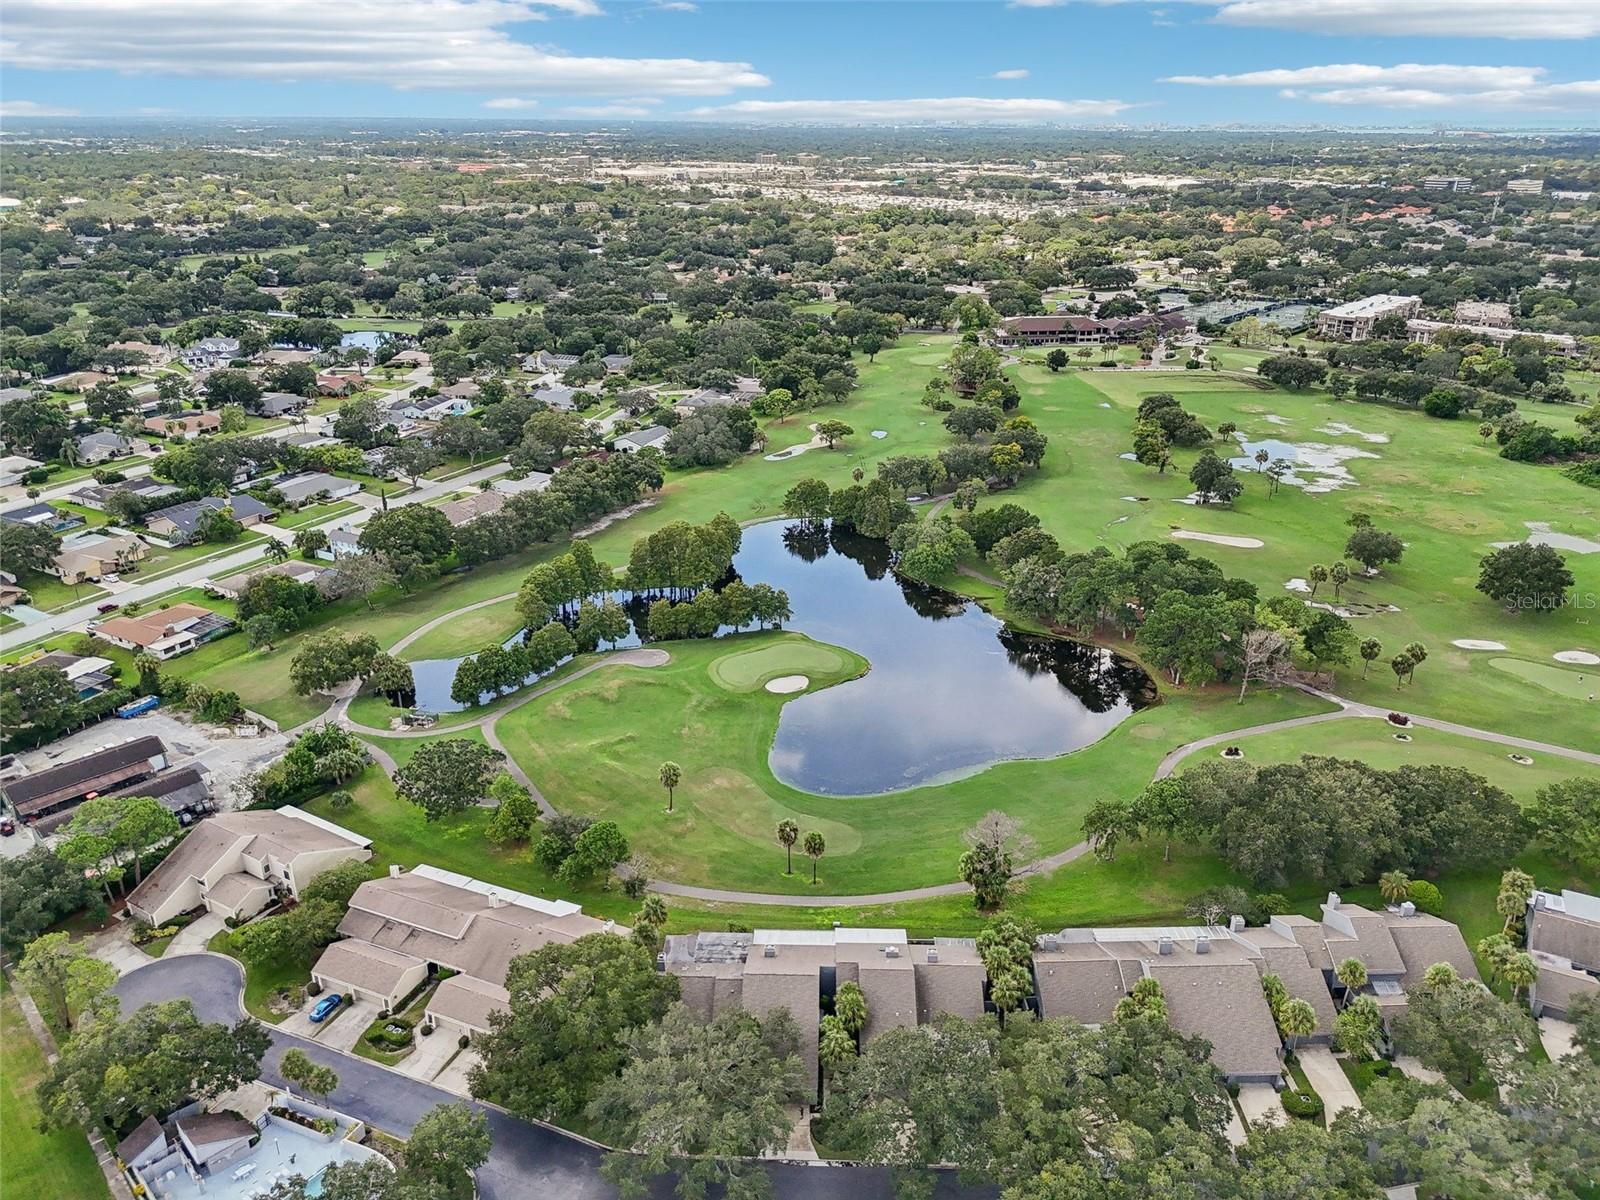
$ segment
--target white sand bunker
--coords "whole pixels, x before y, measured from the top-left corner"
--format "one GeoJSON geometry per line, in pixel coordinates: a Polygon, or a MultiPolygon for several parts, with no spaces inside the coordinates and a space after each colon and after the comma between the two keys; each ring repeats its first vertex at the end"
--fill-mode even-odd
{"type": "Polygon", "coordinates": [[[1119,458],[1124,460],[1137,462],[1138,460],[1137,455],[1131,452],[1125,452],[1118,455],[1119,458]]]}
{"type": "Polygon", "coordinates": [[[1503,651],[1507,649],[1506,645],[1498,641],[1478,639],[1455,639],[1451,644],[1458,648],[1476,651],[1503,651]]]}
{"type": "Polygon", "coordinates": [[[1299,577],[1295,577],[1286,581],[1284,585],[1285,589],[1292,592],[1303,593],[1311,593],[1311,587],[1309,583],[1306,579],[1299,577]]]}
{"type": "Polygon", "coordinates": [[[1224,535],[1179,529],[1171,532],[1172,538],[1201,541],[1238,548],[1260,548],[1265,545],[1261,539],[1251,537],[1224,535]]]}
{"type": "MultiPolygon", "coordinates": [[[[767,461],[781,461],[801,455],[813,449],[820,448],[827,445],[827,440],[820,435],[814,433],[810,441],[775,452],[764,456],[767,461]]],[[[808,426],[811,430],[816,431],[816,423],[808,426]]]]}
{"type": "Polygon", "coordinates": [[[808,686],[809,680],[807,676],[798,674],[777,677],[768,681],[765,685],[765,690],[771,693],[780,694],[792,694],[803,690],[808,686]]]}
{"type": "MultiPolygon", "coordinates": [[[[1524,539],[1526,543],[1536,545],[1546,545],[1559,550],[1580,554],[1600,553],[1600,542],[1575,535],[1551,531],[1550,523],[1532,521],[1524,523],[1531,533],[1524,539]]],[[[1493,543],[1496,548],[1504,548],[1520,543],[1504,542],[1493,543]]]]}
{"type": "Polygon", "coordinates": [[[1097,406],[1104,409],[1108,409],[1113,408],[1111,404],[1107,402],[1102,402],[1097,406]]]}
{"type": "Polygon", "coordinates": [[[1276,414],[1267,414],[1264,418],[1265,421],[1272,424],[1282,426],[1293,424],[1293,419],[1276,414]]]}
{"type": "Polygon", "coordinates": [[[1241,454],[1228,460],[1235,470],[1241,472],[1260,472],[1268,462],[1279,468],[1282,484],[1302,489],[1307,494],[1325,493],[1357,485],[1356,481],[1344,463],[1354,459],[1378,459],[1379,455],[1351,446],[1310,442],[1295,444],[1273,439],[1250,440],[1240,431],[1233,436],[1240,442],[1241,454]],[[1265,452],[1266,463],[1257,461],[1256,454],[1265,452]]]}
{"type": "Polygon", "coordinates": [[[1133,496],[1124,496],[1119,498],[1126,502],[1141,503],[1148,502],[1149,497],[1133,496]]]}
{"type": "Polygon", "coordinates": [[[881,440],[888,436],[888,432],[883,430],[874,430],[869,434],[872,438],[881,440]]]}
{"type": "Polygon", "coordinates": [[[1600,655],[1580,650],[1567,650],[1555,653],[1552,657],[1558,662],[1581,665],[1600,665],[1600,655]]]}
{"type": "Polygon", "coordinates": [[[1389,435],[1381,433],[1370,433],[1341,422],[1331,422],[1326,425],[1319,427],[1317,432],[1325,433],[1337,436],[1351,436],[1358,437],[1364,441],[1375,444],[1384,444],[1390,441],[1389,435]]]}

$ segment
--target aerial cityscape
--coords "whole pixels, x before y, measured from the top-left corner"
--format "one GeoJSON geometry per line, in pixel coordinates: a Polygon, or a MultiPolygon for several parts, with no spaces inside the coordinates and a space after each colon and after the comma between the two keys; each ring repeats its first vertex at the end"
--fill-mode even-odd
{"type": "Polygon", "coordinates": [[[1137,1200],[1600,1200],[1600,3],[1583,0],[371,0],[5,0],[0,73],[0,1200],[1137,1200]]]}

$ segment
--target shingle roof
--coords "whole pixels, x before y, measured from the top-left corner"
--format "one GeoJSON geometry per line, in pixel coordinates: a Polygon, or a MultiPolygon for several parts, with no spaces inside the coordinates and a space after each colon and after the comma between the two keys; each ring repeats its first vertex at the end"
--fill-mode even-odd
{"type": "Polygon", "coordinates": [[[1589,922],[1568,914],[1537,907],[1530,916],[1528,943],[1530,948],[1594,968],[1600,969],[1600,923],[1589,922]]]}
{"type": "Polygon", "coordinates": [[[107,788],[147,767],[148,760],[167,752],[164,743],[156,736],[145,736],[93,752],[64,764],[0,784],[0,790],[21,816],[26,816],[104,780],[107,788]]]}
{"type": "Polygon", "coordinates": [[[334,983],[370,991],[386,996],[392,993],[407,973],[427,965],[425,960],[356,939],[344,939],[330,944],[322,953],[313,969],[313,973],[334,983]]]}
{"type": "Polygon", "coordinates": [[[1158,961],[1147,966],[1152,976],[1161,984],[1171,1025],[1185,1034],[1203,1037],[1212,1045],[1212,1062],[1228,1076],[1270,1076],[1282,1073],[1280,1054],[1282,1042],[1260,986],[1260,977],[1252,965],[1243,962],[1200,965],[1185,960],[1170,966],[1158,961]]]}
{"type": "Polygon", "coordinates": [[[427,1004],[428,1015],[453,1020],[477,1030],[488,1030],[490,1013],[505,1010],[509,1003],[509,992],[499,985],[467,975],[458,975],[442,981],[427,1004]]]}

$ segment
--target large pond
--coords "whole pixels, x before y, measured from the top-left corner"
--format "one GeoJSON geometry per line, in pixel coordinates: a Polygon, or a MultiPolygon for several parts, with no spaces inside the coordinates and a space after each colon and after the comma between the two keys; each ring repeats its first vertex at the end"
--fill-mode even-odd
{"type": "MultiPolygon", "coordinates": [[[[809,531],[805,526],[771,522],[747,528],[733,570],[746,580],[785,588],[794,613],[786,627],[855,651],[872,664],[860,679],[796,697],[784,706],[770,756],[772,771],[786,785],[831,796],[877,794],[969,776],[999,761],[1053,757],[1092,743],[1154,697],[1154,686],[1140,668],[1110,651],[1076,642],[1015,632],[976,605],[944,592],[903,581],[890,573],[886,544],[848,534],[809,531]]],[[[448,696],[458,659],[414,662],[418,708],[442,714],[461,710],[448,696]]]]}

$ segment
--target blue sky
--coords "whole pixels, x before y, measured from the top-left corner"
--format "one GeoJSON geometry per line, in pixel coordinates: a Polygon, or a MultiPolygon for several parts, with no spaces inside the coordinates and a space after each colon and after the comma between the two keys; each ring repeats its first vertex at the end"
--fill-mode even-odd
{"type": "Polygon", "coordinates": [[[1600,0],[695,0],[8,0],[0,41],[0,117],[100,115],[484,117],[519,123],[683,118],[747,121],[903,122],[941,120],[984,122],[1579,125],[1600,124],[1600,0]]]}

